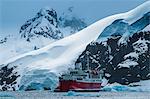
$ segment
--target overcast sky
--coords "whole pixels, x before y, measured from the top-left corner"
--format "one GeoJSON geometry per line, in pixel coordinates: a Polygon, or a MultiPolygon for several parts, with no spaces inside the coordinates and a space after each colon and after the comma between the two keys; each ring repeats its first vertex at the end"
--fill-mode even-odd
{"type": "Polygon", "coordinates": [[[0,0],[0,33],[14,32],[18,32],[19,30],[21,25],[23,24],[29,19],[35,16],[35,15],[41,8],[46,7],[50,7],[56,10],[58,13],[59,14],[63,13],[68,7],[74,7],[74,12],[79,16],[86,19],[91,23],[93,23],[98,20],[105,17],[110,15],[128,11],[132,9],[146,1],[148,0],[0,0]]]}

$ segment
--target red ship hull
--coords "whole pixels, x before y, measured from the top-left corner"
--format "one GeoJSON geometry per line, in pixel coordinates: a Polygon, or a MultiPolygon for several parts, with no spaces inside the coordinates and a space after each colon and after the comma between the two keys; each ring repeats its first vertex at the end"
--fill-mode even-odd
{"type": "Polygon", "coordinates": [[[100,91],[101,85],[101,83],[99,82],[83,82],[72,80],[62,80],[59,82],[59,86],[58,89],[57,87],[55,91],[65,92],[68,91],[100,91]]]}

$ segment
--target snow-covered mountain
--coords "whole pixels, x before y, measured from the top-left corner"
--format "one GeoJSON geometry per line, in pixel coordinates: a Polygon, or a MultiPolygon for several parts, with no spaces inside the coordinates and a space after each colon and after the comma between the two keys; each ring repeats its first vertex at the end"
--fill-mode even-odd
{"type": "Polygon", "coordinates": [[[20,31],[21,37],[26,38],[27,41],[29,41],[35,38],[38,38],[40,34],[41,35],[44,36],[44,37],[52,39],[57,39],[55,40],[63,38],[63,32],[62,34],[58,26],[58,20],[56,11],[52,9],[48,8],[44,8],[40,10],[35,17],[29,20],[23,25],[21,27],[20,31]]]}
{"type": "Polygon", "coordinates": [[[75,16],[75,12],[73,15],[73,11],[69,13],[69,11],[64,12],[64,13],[59,16],[58,17],[58,13],[55,10],[51,8],[45,7],[46,8],[42,8],[35,16],[24,23],[21,27],[19,33],[13,33],[9,34],[8,32],[8,35],[3,37],[0,37],[0,52],[1,50],[0,57],[0,64],[4,62],[4,61],[21,54],[31,51],[36,50],[45,46],[49,44],[72,34],[76,31],[76,32],[82,29],[83,29],[83,27],[82,22],[83,22],[83,23],[85,27],[85,23],[80,19],[80,17],[75,16]],[[72,24],[77,23],[73,26],[71,26],[65,25],[68,18],[71,20],[75,19],[73,18],[77,19],[71,22],[72,24]],[[66,17],[64,17],[64,16],[68,16],[66,17]],[[71,17],[68,17],[69,15],[71,17]],[[61,21],[60,19],[61,16],[61,21]],[[63,20],[62,18],[63,17],[63,20]],[[77,27],[79,28],[76,28],[77,27]]]}
{"type": "Polygon", "coordinates": [[[73,7],[69,7],[67,11],[64,12],[58,16],[56,11],[55,10],[51,8],[46,7],[44,8],[43,8],[38,12],[36,16],[29,20],[23,25],[21,27],[20,31],[21,37],[26,39],[28,41],[38,38],[42,36],[51,39],[58,40],[69,35],[79,31],[87,26],[87,25],[84,20],[77,16],[76,15],[73,11],[73,7]]]}
{"type": "Polygon", "coordinates": [[[72,35],[59,40],[44,47],[37,50],[26,53],[13,58],[6,61],[0,66],[1,68],[1,72],[4,76],[1,79],[1,90],[14,90],[23,89],[23,90],[30,86],[35,88],[36,89],[40,88],[41,89],[45,89],[43,88],[49,89],[53,89],[57,83],[59,74],[63,73],[65,71],[69,68],[73,68],[75,67],[75,63],[81,53],[85,50],[87,45],[93,41],[96,41],[97,39],[101,34],[104,30],[104,29],[110,25],[115,21],[121,19],[123,19],[129,23],[133,23],[142,18],[144,14],[148,13],[150,8],[150,1],[147,1],[147,2],[128,12],[114,15],[104,18],[82,30],[72,35]]]}

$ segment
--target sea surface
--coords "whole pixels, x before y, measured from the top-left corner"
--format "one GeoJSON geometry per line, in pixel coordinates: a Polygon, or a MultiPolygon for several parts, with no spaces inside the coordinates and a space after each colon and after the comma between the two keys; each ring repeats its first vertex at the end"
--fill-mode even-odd
{"type": "Polygon", "coordinates": [[[58,92],[42,91],[25,91],[27,92],[23,91],[8,91],[4,92],[0,92],[0,99],[86,99],[84,98],[89,99],[150,99],[150,93],[148,92],[58,92]]]}

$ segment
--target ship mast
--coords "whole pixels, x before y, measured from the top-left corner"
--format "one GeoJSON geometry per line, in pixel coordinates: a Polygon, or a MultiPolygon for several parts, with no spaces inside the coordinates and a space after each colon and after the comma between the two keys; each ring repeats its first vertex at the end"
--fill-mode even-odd
{"type": "Polygon", "coordinates": [[[89,56],[88,58],[89,54],[89,51],[86,52],[87,58],[87,70],[90,71],[89,62],[89,56]]]}
{"type": "MultiPolygon", "coordinates": [[[[91,78],[90,71],[91,73],[90,66],[89,62],[91,62],[89,60],[90,56],[89,58],[90,52],[88,51],[86,53],[87,59],[87,63],[86,67],[87,65],[87,70],[89,73],[89,78],[91,78]]],[[[99,73],[100,75],[101,80],[102,78],[103,71],[101,69],[99,73]]],[[[101,66],[102,65],[100,65],[94,69],[97,71],[101,66]]],[[[96,58],[94,57],[93,57],[94,59],[96,58]]]]}
{"type": "Polygon", "coordinates": [[[90,71],[89,60],[89,56],[90,52],[88,51],[86,52],[87,60],[87,65],[88,77],[91,78],[90,71]]]}

